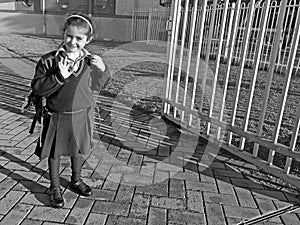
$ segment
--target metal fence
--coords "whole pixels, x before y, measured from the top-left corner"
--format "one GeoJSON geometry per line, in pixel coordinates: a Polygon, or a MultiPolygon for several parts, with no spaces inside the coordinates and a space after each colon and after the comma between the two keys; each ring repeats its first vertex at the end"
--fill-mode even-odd
{"type": "Polygon", "coordinates": [[[143,11],[134,11],[132,17],[132,35],[131,40],[134,41],[142,41],[140,40],[146,41],[144,40],[155,42],[163,41],[167,41],[167,35],[166,24],[169,18],[170,12],[170,10],[159,10],[154,8],[149,10],[143,11]]]}
{"type": "MultiPolygon", "coordinates": [[[[164,100],[164,114],[167,118],[208,139],[215,144],[216,148],[221,147],[241,157],[262,169],[277,176],[290,183],[300,187],[300,143],[299,139],[300,117],[300,77],[294,73],[299,66],[299,54],[300,22],[299,1],[292,0],[284,1],[266,0],[259,2],[251,0],[247,5],[240,0],[233,4],[226,0],[223,5],[217,5],[218,0],[214,0],[211,6],[197,4],[204,1],[196,0],[187,0],[184,8],[180,6],[180,1],[174,1],[171,16],[173,23],[170,38],[170,52],[169,57],[164,100]],[[194,2],[192,11],[189,6],[189,2],[194,2]]],[[[207,157],[213,157],[213,153],[208,152],[207,157]]]]}
{"type": "MultiPolygon", "coordinates": [[[[146,11],[134,11],[132,18],[132,41],[145,40],[155,42],[166,41],[167,35],[166,24],[169,18],[170,10],[164,10],[153,9],[146,11]]],[[[232,62],[238,64],[241,59],[242,44],[245,32],[245,26],[247,22],[247,16],[250,9],[250,3],[242,2],[239,8],[239,16],[237,24],[236,35],[234,41],[229,38],[232,31],[234,14],[237,9],[237,3],[230,3],[227,9],[225,28],[223,36],[223,42],[221,54],[222,60],[226,61],[228,58],[228,49],[231,42],[234,42],[234,46],[232,62]]],[[[196,46],[199,41],[199,37],[203,35],[203,41],[201,51],[201,56],[205,58],[208,50],[210,51],[210,57],[217,57],[218,45],[220,38],[220,30],[221,20],[224,13],[224,4],[217,4],[215,12],[215,19],[211,41],[209,38],[209,33],[210,23],[213,11],[213,4],[206,7],[205,25],[202,34],[198,22],[195,27],[194,45],[196,46]],[[210,40],[211,45],[209,48],[207,45],[210,40]]],[[[288,57],[291,52],[291,42],[294,31],[294,28],[299,7],[299,0],[288,0],[281,37],[281,41],[279,46],[278,55],[275,64],[275,71],[282,74],[286,69],[288,57]]],[[[265,36],[263,44],[259,67],[266,70],[270,64],[270,54],[274,45],[276,29],[281,1],[274,0],[270,3],[267,21],[265,36]]],[[[246,56],[246,65],[253,68],[254,62],[255,51],[258,45],[257,39],[259,34],[263,14],[264,1],[259,1],[255,3],[249,43],[246,56]]],[[[294,67],[294,73],[298,73],[300,68],[300,47],[297,51],[294,67]]],[[[197,11],[196,21],[199,21],[201,15],[204,7],[200,7],[197,11]]],[[[179,25],[179,34],[182,34],[183,24],[183,19],[179,25]]],[[[190,20],[193,11],[189,7],[188,12],[188,20],[190,20]]],[[[188,21],[186,30],[190,32],[190,21],[188,21]]],[[[186,33],[185,43],[187,46],[189,33],[186,33]]],[[[183,18],[184,10],[181,10],[181,18],[183,18]]],[[[181,43],[181,36],[177,40],[181,43]]]]}

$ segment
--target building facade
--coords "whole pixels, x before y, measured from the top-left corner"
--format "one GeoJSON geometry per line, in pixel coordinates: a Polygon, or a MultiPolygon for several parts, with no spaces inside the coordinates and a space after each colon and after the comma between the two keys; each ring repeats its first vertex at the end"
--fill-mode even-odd
{"type": "Polygon", "coordinates": [[[131,41],[132,17],[134,11],[148,10],[152,8],[161,8],[163,7],[159,4],[160,0],[23,0],[0,0],[0,32],[3,33],[8,32],[41,34],[48,35],[61,35],[61,24],[64,20],[65,16],[75,12],[80,12],[88,14],[93,17],[95,22],[97,31],[96,38],[100,40],[131,41]]]}

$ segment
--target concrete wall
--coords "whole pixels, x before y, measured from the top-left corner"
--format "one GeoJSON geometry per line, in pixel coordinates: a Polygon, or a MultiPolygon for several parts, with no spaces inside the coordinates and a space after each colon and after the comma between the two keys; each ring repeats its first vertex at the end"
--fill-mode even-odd
{"type": "Polygon", "coordinates": [[[159,4],[159,0],[116,0],[116,15],[132,15],[134,9],[135,10],[147,10],[153,8],[161,8],[161,6],[159,4]]]}
{"type": "Polygon", "coordinates": [[[39,14],[31,14],[17,13],[1,12],[0,15],[0,33],[23,33],[38,34],[42,34],[43,32],[43,15],[39,14]]]}
{"type": "MultiPolygon", "coordinates": [[[[130,41],[131,37],[132,22],[130,18],[126,19],[127,18],[119,18],[99,17],[93,17],[93,19],[95,26],[95,38],[98,40],[112,39],[115,41],[130,41]]],[[[62,33],[62,28],[65,17],[66,16],[58,15],[47,15],[45,21],[46,19],[46,35],[61,35],[62,33]]]]}
{"type": "MultiPolygon", "coordinates": [[[[36,14],[9,12],[0,12],[0,33],[25,33],[34,34],[57,35],[62,35],[61,29],[64,21],[65,17],[64,15],[48,15],[44,16],[40,14],[36,14]],[[45,33],[43,33],[43,26],[45,26],[45,33]]],[[[130,18],[120,18],[98,17],[93,17],[96,27],[96,31],[95,38],[99,40],[109,39],[113,39],[115,41],[130,41],[131,37],[131,31],[132,23],[130,18]]]]}
{"type": "MultiPolygon", "coordinates": [[[[0,2],[0,26],[0,33],[29,33],[34,34],[57,35],[61,35],[62,24],[65,18],[68,13],[63,11],[56,3],[56,0],[46,0],[46,9],[47,13],[45,16],[37,13],[35,7],[41,7],[36,4],[30,7],[24,7],[21,2],[0,2]],[[58,7],[58,11],[53,10],[58,7]]],[[[107,39],[112,39],[116,41],[131,41],[132,22],[131,17],[133,10],[147,10],[150,8],[162,8],[159,5],[159,0],[115,0],[116,2],[115,15],[97,16],[93,16],[93,19],[96,25],[96,39],[100,40],[107,39]]],[[[83,12],[87,7],[88,0],[74,0],[70,5],[70,9],[76,9],[81,6],[83,12]]]]}

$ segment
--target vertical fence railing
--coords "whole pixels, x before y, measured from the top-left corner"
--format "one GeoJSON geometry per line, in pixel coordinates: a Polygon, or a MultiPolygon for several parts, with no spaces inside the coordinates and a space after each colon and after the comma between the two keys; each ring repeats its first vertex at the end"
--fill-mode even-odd
{"type": "MultiPolygon", "coordinates": [[[[167,41],[167,33],[166,26],[169,16],[170,10],[166,9],[152,9],[144,11],[134,11],[132,17],[132,41],[146,40],[152,42],[167,41]]],[[[279,47],[279,54],[275,63],[275,71],[282,74],[286,69],[288,56],[291,51],[291,43],[292,35],[295,24],[295,20],[299,6],[299,0],[288,0],[287,11],[283,28],[282,36],[282,42],[279,47]]],[[[277,22],[280,5],[282,1],[272,0],[270,4],[270,9],[268,13],[268,18],[265,37],[259,66],[266,69],[270,67],[270,54],[271,50],[274,45],[274,39],[276,31],[275,28],[277,22]]],[[[264,1],[256,1],[253,22],[251,29],[249,44],[246,55],[246,60],[245,62],[247,67],[254,67],[254,62],[255,50],[258,44],[257,40],[260,30],[260,26],[264,1]]],[[[234,64],[239,64],[241,59],[241,52],[245,29],[246,21],[249,9],[249,3],[241,2],[241,9],[237,30],[237,35],[234,41],[235,45],[232,60],[234,64]]],[[[217,58],[217,51],[220,38],[220,27],[222,15],[224,11],[224,4],[219,4],[216,9],[215,22],[213,28],[213,34],[211,38],[210,57],[217,58]]],[[[223,42],[227,44],[223,46],[221,58],[225,60],[228,56],[228,47],[231,40],[229,39],[232,28],[233,16],[236,3],[230,3],[228,9],[223,42]]],[[[205,25],[203,34],[203,39],[201,55],[204,58],[207,54],[207,45],[209,41],[209,28],[213,9],[213,5],[208,5],[205,20],[205,25]]],[[[296,62],[293,66],[296,73],[300,70],[300,50],[296,57],[296,62]]],[[[194,46],[199,40],[199,34],[196,30],[196,36],[194,39],[194,46]]],[[[197,14],[200,15],[200,11],[204,7],[198,7],[197,14]]],[[[189,21],[186,30],[190,30],[189,27],[192,21],[189,21]]],[[[183,22],[178,29],[183,30],[183,22]]],[[[193,9],[188,8],[190,15],[193,9]]],[[[181,37],[178,37],[178,41],[181,42],[181,37]]],[[[181,18],[183,15],[184,11],[181,11],[181,18]]],[[[189,15],[188,20],[192,19],[189,15]]],[[[184,46],[187,47],[187,42],[184,46]]]]}
{"type": "Polygon", "coordinates": [[[241,157],[260,168],[300,188],[300,146],[299,135],[300,123],[299,76],[296,72],[299,65],[300,13],[300,1],[293,0],[283,1],[267,0],[261,1],[251,0],[247,4],[241,0],[231,3],[227,0],[221,5],[215,0],[208,6],[197,1],[187,0],[185,5],[180,7],[179,0],[174,13],[176,19],[173,23],[169,56],[168,73],[166,77],[166,88],[164,115],[165,117],[210,140],[215,144],[241,157]],[[198,5],[193,7],[188,6],[190,1],[198,5]],[[187,54],[183,54],[185,49],[187,54]]]}

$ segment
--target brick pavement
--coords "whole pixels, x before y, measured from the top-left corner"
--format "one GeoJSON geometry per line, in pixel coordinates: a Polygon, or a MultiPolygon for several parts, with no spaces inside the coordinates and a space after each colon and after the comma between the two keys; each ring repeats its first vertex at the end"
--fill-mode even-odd
{"type": "MultiPolygon", "coordinates": [[[[293,193],[274,188],[240,171],[250,171],[253,166],[221,150],[214,156],[210,154],[215,147],[198,138],[187,133],[156,115],[144,114],[127,107],[107,97],[99,96],[99,107],[95,117],[98,124],[95,129],[95,148],[85,159],[82,172],[83,179],[95,189],[91,197],[80,197],[68,190],[68,182],[70,178],[70,163],[68,158],[63,158],[61,169],[61,182],[66,203],[63,209],[54,209],[49,206],[48,190],[49,180],[46,160],[40,161],[33,153],[39,130],[30,136],[28,132],[32,116],[28,113],[22,114],[19,109],[22,103],[22,97],[27,92],[29,80],[33,72],[33,64],[0,47],[0,88],[1,101],[0,106],[0,224],[102,224],[146,224],[150,225],[179,224],[236,224],[244,220],[274,211],[298,202],[293,193]]],[[[300,210],[272,218],[259,224],[299,224],[300,210]]]]}

